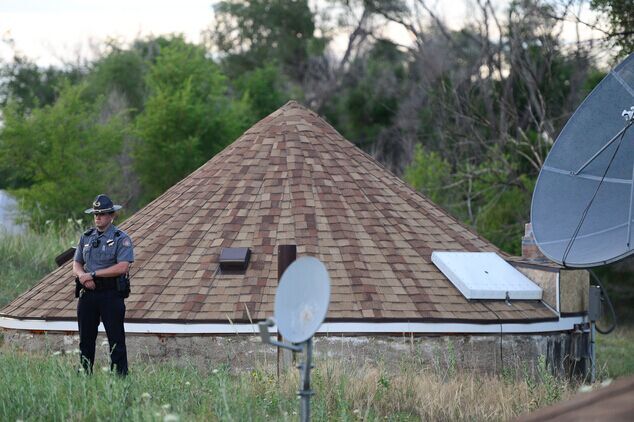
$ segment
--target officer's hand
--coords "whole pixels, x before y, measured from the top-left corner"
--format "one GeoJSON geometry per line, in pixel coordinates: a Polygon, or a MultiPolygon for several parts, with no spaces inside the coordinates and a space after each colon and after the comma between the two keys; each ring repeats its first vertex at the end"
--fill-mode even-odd
{"type": "Polygon", "coordinates": [[[89,289],[90,290],[94,290],[96,287],[95,282],[91,279],[90,279],[83,284],[85,288],[89,289]]]}
{"type": "Polygon", "coordinates": [[[92,277],[90,273],[85,273],[79,276],[79,281],[83,286],[86,281],[92,280],[92,277]]]}

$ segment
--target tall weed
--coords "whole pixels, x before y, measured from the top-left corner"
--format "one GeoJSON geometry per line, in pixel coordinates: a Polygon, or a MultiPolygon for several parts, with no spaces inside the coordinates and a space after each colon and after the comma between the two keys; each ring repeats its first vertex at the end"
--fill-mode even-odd
{"type": "Polygon", "coordinates": [[[75,245],[82,230],[78,223],[70,219],[65,225],[48,225],[40,232],[30,230],[21,234],[10,234],[0,230],[0,309],[16,297],[36,284],[38,280],[56,267],[54,258],[70,247],[75,245]]]}

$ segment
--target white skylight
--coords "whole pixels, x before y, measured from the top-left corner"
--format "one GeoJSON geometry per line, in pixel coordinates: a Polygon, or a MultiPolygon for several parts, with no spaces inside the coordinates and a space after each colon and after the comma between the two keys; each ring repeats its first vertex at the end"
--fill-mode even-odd
{"type": "Polygon", "coordinates": [[[542,289],[495,253],[491,252],[443,252],[433,251],[432,256],[432,261],[440,270],[460,291],[468,299],[509,299],[542,300],[542,289]]]}

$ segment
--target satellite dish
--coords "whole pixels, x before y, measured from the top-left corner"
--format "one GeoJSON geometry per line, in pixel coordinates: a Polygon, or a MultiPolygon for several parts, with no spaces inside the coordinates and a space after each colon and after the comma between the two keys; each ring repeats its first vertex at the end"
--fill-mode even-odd
{"type": "Polygon", "coordinates": [[[275,299],[274,314],[278,329],[284,338],[293,343],[301,343],[312,337],[324,320],[328,309],[330,297],[330,280],[325,266],[318,259],[311,257],[302,257],[292,263],[283,274],[278,287],[275,299]]]}
{"type": "Polygon", "coordinates": [[[634,55],[633,53],[608,74],[580,105],[563,129],[548,155],[539,175],[532,199],[531,220],[537,245],[548,258],[565,266],[576,267],[590,267],[606,264],[633,254],[634,235],[634,130],[631,126],[634,122],[634,55]]]}

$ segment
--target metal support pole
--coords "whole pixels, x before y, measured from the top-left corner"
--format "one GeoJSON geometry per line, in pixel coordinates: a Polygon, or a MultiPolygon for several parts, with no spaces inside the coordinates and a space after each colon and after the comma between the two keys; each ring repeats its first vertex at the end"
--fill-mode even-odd
{"type": "Polygon", "coordinates": [[[591,358],[591,375],[590,382],[593,383],[596,381],[596,347],[595,340],[596,334],[595,329],[596,331],[595,325],[596,325],[594,321],[591,321],[590,326],[590,346],[591,358]]]}
{"type": "Polygon", "coordinates": [[[301,410],[300,419],[302,422],[306,422],[310,421],[310,397],[315,394],[310,388],[310,371],[312,367],[312,336],[304,343],[304,347],[306,358],[304,363],[297,366],[300,371],[301,381],[301,390],[297,391],[301,401],[301,410]]]}

